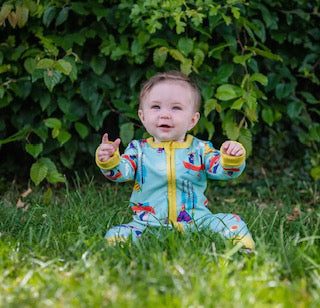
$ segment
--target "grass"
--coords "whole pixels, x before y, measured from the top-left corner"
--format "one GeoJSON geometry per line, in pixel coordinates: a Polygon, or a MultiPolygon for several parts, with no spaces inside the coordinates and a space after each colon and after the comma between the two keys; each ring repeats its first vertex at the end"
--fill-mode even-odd
{"type": "Polygon", "coordinates": [[[257,169],[243,179],[228,184],[210,183],[207,193],[213,212],[235,212],[244,218],[256,242],[256,253],[250,256],[243,254],[228,242],[213,234],[196,232],[183,235],[175,231],[161,231],[161,237],[145,236],[134,245],[125,244],[121,247],[108,247],[103,237],[107,229],[116,224],[131,221],[131,212],[127,206],[132,184],[99,184],[92,180],[75,180],[72,186],[55,190],[53,200],[46,204],[41,190],[32,193],[23,199],[24,207],[16,208],[15,204],[21,192],[13,185],[0,199],[0,292],[0,307],[246,307],[320,307],[320,220],[318,183],[301,179],[288,171],[282,175],[275,173],[270,175],[257,169]]]}

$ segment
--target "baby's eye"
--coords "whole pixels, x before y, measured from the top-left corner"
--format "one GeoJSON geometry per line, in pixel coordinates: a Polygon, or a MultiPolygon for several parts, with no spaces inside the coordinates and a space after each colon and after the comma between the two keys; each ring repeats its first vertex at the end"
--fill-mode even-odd
{"type": "Polygon", "coordinates": [[[160,106],[158,105],[154,105],[150,108],[153,109],[160,109],[160,106]]]}
{"type": "Polygon", "coordinates": [[[178,106],[175,106],[171,109],[176,110],[182,110],[182,108],[178,106]]]}

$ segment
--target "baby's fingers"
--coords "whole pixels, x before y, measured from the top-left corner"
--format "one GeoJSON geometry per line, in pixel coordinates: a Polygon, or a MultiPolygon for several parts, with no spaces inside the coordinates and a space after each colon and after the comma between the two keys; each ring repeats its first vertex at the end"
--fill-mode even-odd
{"type": "Polygon", "coordinates": [[[112,144],[115,150],[118,148],[121,142],[120,138],[117,138],[112,144]]]}
{"type": "Polygon", "coordinates": [[[231,141],[226,141],[223,145],[223,152],[231,156],[240,156],[244,154],[243,150],[239,144],[231,141]]]}

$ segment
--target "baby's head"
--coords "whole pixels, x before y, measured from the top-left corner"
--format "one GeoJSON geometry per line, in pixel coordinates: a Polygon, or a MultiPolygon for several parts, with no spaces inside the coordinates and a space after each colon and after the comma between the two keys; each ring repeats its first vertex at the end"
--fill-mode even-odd
{"type": "Polygon", "coordinates": [[[192,100],[194,105],[194,110],[198,112],[201,101],[201,95],[199,90],[196,84],[188,77],[180,71],[167,71],[169,72],[159,73],[151,77],[144,85],[141,90],[139,97],[139,109],[142,109],[144,99],[154,86],[158,84],[163,82],[174,83],[178,83],[190,90],[192,94],[193,98],[192,100]]]}
{"type": "Polygon", "coordinates": [[[184,142],[187,131],[193,128],[198,122],[200,115],[198,111],[201,98],[200,93],[196,85],[188,77],[181,73],[176,71],[164,73],[160,73],[149,79],[142,89],[140,94],[138,115],[149,134],[154,137],[156,143],[164,141],[171,141],[184,142]]]}

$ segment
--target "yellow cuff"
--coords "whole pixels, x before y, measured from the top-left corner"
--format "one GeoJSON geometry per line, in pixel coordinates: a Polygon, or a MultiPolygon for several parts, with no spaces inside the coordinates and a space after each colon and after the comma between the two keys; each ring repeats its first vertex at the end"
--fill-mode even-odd
{"type": "Polygon", "coordinates": [[[254,250],[255,246],[255,244],[252,238],[248,236],[244,235],[245,236],[238,235],[231,238],[234,245],[240,245],[245,247],[246,248],[254,250]]]}
{"type": "Polygon", "coordinates": [[[184,233],[185,230],[182,223],[178,222],[172,222],[174,227],[180,232],[184,233]]]}
{"type": "Polygon", "coordinates": [[[233,141],[234,142],[240,145],[244,153],[240,156],[233,156],[223,153],[222,148],[222,147],[220,148],[221,158],[221,165],[224,167],[237,167],[241,166],[244,162],[246,157],[246,153],[245,148],[241,145],[243,144],[233,141]]]}
{"type": "Polygon", "coordinates": [[[122,236],[113,236],[106,239],[107,240],[107,244],[111,246],[114,246],[120,243],[122,243],[127,242],[127,238],[126,238],[122,236]]]}
{"type": "Polygon", "coordinates": [[[104,162],[100,161],[97,156],[97,152],[99,148],[99,146],[96,151],[95,159],[97,164],[99,168],[104,169],[111,169],[115,167],[119,164],[121,159],[120,156],[119,149],[117,149],[113,156],[111,158],[104,162]]]}

